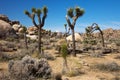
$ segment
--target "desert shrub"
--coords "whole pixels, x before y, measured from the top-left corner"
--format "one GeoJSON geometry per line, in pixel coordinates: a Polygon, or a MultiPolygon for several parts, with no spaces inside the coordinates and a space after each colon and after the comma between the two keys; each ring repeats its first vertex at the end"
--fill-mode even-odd
{"type": "Polygon", "coordinates": [[[120,77],[119,76],[115,76],[115,77],[110,80],[120,80],[120,77]]]}
{"type": "Polygon", "coordinates": [[[44,58],[48,60],[55,60],[55,57],[50,54],[44,53],[44,58]]]}
{"type": "Polygon", "coordinates": [[[65,74],[69,77],[72,77],[77,76],[85,73],[83,72],[79,69],[71,68],[73,69],[69,69],[71,70],[69,71],[65,74]]]}
{"type": "Polygon", "coordinates": [[[105,55],[101,53],[93,53],[89,55],[92,57],[99,58],[101,58],[105,55]]]}
{"type": "Polygon", "coordinates": [[[11,79],[10,78],[9,74],[4,72],[0,72],[0,80],[13,80],[11,79]]]}
{"type": "Polygon", "coordinates": [[[8,37],[4,40],[12,42],[15,41],[15,38],[11,37],[8,37]]]}
{"type": "Polygon", "coordinates": [[[6,44],[7,48],[15,48],[15,44],[11,43],[6,43],[5,46],[6,44]]]}
{"type": "Polygon", "coordinates": [[[0,52],[0,61],[8,61],[14,58],[13,57],[13,56],[10,55],[6,53],[2,52],[0,52]]]}
{"type": "Polygon", "coordinates": [[[11,77],[16,80],[20,79],[21,80],[30,80],[32,78],[34,80],[34,78],[41,78],[46,79],[51,78],[51,72],[52,72],[51,68],[48,63],[46,59],[40,59],[40,60],[32,58],[29,56],[25,56],[22,60],[18,61],[10,61],[8,65],[8,70],[10,74],[11,77]]]}
{"type": "Polygon", "coordinates": [[[95,40],[91,40],[90,43],[92,45],[96,45],[97,43],[97,41],[95,40]]]}
{"type": "Polygon", "coordinates": [[[120,59],[120,55],[116,55],[118,56],[114,57],[114,59],[120,59]]]}
{"type": "Polygon", "coordinates": [[[52,77],[53,79],[51,80],[62,80],[62,74],[60,73],[54,73],[52,77]]]}
{"type": "Polygon", "coordinates": [[[117,46],[120,46],[120,40],[115,42],[117,46]]]}
{"type": "Polygon", "coordinates": [[[120,67],[117,63],[113,62],[110,62],[106,63],[102,63],[96,64],[95,63],[94,68],[98,69],[102,71],[111,71],[109,72],[119,71],[120,69],[120,67]]]}

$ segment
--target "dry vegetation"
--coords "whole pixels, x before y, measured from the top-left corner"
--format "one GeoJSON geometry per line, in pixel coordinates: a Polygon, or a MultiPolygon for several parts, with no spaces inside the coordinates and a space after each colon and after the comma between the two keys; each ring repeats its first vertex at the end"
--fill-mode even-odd
{"type": "MultiPolygon", "coordinates": [[[[61,76],[63,80],[65,79],[74,80],[120,80],[120,73],[119,75],[120,69],[120,60],[119,62],[120,57],[120,53],[117,51],[113,51],[109,53],[102,53],[103,49],[91,49],[97,47],[96,45],[92,45],[89,49],[87,45],[86,48],[88,48],[88,50],[85,50],[83,49],[82,53],[77,53],[77,55],[78,56],[74,57],[70,55],[67,56],[67,63],[69,70],[66,74],[62,74],[62,70],[64,66],[63,65],[63,58],[61,54],[59,53],[59,49],[56,49],[60,44],[64,42],[64,40],[60,40],[59,38],[55,39],[56,38],[51,38],[50,41],[46,42],[46,39],[44,39],[42,40],[44,44],[44,55],[43,57],[47,59],[49,64],[52,69],[52,77],[57,77],[58,80],[61,76]]],[[[29,50],[25,49],[24,42],[21,38],[19,41],[15,40],[14,42],[4,41],[6,40],[0,40],[1,49],[0,54],[0,80],[11,80],[10,77],[11,79],[8,69],[8,65],[10,60],[15,60],[13,61],[21,60],[25,55],[29,55],[34,58],[40,58],[42,57],[38,57],[38,52],[36,48],[38,47],[36,42],[34,42],[30,41],[28,45],[28,49],[29,50]]],[[[83,47],[80,48],[85,48],[86,47],[81,44],[83,43],[78,44],[83,47]]],[[[30,77],[29,80],[33,80],[36,78],[30,77]]],[[[117,45],[118,47],[116,48],[119,48],[119,46],[117,45]]],[[[40,77],[39,79],[41,80],[40,77]]],[[[53,78],[52,80],[54,80],[53,78]]]]}

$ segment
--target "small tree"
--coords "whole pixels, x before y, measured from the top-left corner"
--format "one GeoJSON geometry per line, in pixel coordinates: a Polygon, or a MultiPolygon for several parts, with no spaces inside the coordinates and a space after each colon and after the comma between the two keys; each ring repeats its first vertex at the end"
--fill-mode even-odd
{"type": "Polygon", "coordinates": [[[93,36],[91,35],[94,31],[99,30],[99,31],[101,35],[102,42],[102,46],[105,47],[104,40],[103,33],[99,26],[97,25],[99,24],[93,23],[92,25],[86,28],[86,33],[88,37],[93,36]]]}
{"type": "Polygon", "coordinates": [[[61,47],[61,52],[63,59],[63,66],[62,73],[67,73],[65,72],[69,70],[67,63],[67,57],[68,53],[67,44],[65,43],[63,43],[61,47]]]}
{"type": "Polygon", "coordinates": [[[34,26],[38,28],[38,52],[40,55],[41,51],[41,31],[45,23],[45,20],[47,16],[48,10],[46,6],[44,6],[41,11],[41,9],[32,8],[32,13],[31,14],[27,11],[24,12],[26,13],[24,14],[29,15],[27,16],[31,18],[34,25],[34,26]],[[36,24],[35,20],[35,16],[39,17],[38,18],[38,24],[36,24]],[[43,13],[43,16],[41,18],[41,14],[43,13]]]}
{"type": "Polygon", "coordinates": [[[72,35],[73,47],[73,53],[72,51],[73,56],[76,56],[75,48],[76,50],[75,43],[75,39],[74,30],[77,19],[84,14],[84,10],[78,7],[75,7],[75,9],[71,8],[68,9],[66,17],[67,22],[69,27],[70,27],[72,31],[72,35]],[[73,21],[71,24],[70,17],[73,21]],[[68,16],[69,16],[69,17],[68,18],[68,16]]]}

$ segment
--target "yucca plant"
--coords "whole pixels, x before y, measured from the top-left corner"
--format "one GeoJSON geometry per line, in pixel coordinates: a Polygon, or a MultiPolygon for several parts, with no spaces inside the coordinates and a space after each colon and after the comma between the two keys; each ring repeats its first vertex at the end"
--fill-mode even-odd
{"type": "Polygon", "coordinates": [[[75,48],[76,50],[75,43],[75,36],[74,35],[75,31],[74,30],[77,19],[83,15],[84,13],[84,9],[83,9],[79,7],[74,7],[76,8],[69,8],[67,11],[66,20],[68,24],[68,25],[72,31],[72,35],[73,47],[73,53],[72,51],[73,56],[77,56],[76,55],[75,48]],[[70,19],[72,19],[73,22],[71,23],[70,19]]]}
{"type": "Polygon", "coordinates": [[[67,44],[65,43],[64,42],[61,46],[61,52],[63,59],[63,68],[62,72],[63,74],[67,72],[66,71],[70,70],[68,69],[67,60],[68,53],[67,44]]]}
{"type": "Polygon", "coordinates": [[[25,11],[25,14],[32,19],[32,21],[34,25],[34,26],[38,28],[38,52],[40,55],[41,51],[41,31],[45,23],[45,20],[47,16],[48,10],[49,9],[45,6],[41,9],[32,8],[31,12],[32,10],[32,13],[30,13],[27,11],[25,11]],[[38,18],[38,25],[35,20],[35,16],[39,17],[38,18]]]}

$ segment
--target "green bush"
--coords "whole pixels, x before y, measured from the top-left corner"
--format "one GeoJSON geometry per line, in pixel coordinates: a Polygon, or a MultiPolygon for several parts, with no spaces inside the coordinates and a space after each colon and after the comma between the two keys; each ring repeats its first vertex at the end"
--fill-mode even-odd
{"type": "Polygon", "coordinates": [[[61,46],[61,53],[63,58],[66,59],[66,58],[68,54],[67,44],[65,43],[64,42],[61,46]]]}

